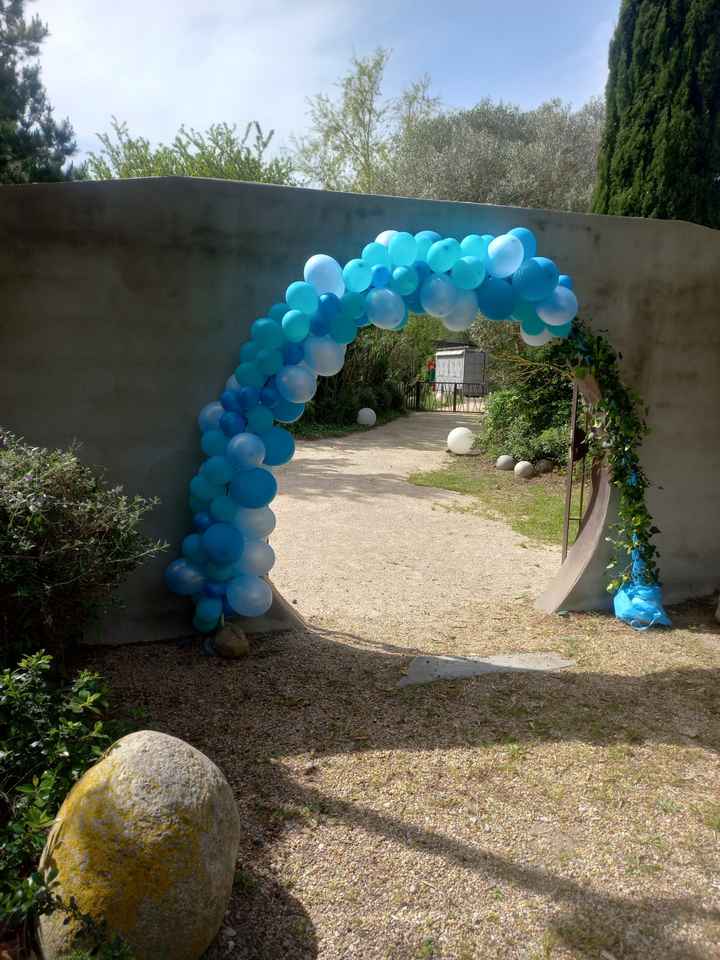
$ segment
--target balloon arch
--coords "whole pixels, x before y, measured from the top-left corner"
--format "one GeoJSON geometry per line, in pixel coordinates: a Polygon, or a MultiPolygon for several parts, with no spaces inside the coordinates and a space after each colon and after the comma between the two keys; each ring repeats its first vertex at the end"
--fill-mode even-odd
{"type": "Polygon", "coordinates": [[[182,540],[181,556],[166,568],[166,584],[171,591],[194,600],[194,627],[205,634],[215,630],[224,615],[260,616],[272,606],[272,589],[265,578],[276,559],[267,539],[275,527],[275,517],[269,506],[278,491],[272,468],[288,462],[296,449],[291,433],[279,425],[298,421],[317,388],[317,376],[334,376],[343,366],[347,346],[367,324],[398,332],[406,326],[409,311],[437,316],[453,332],[467,329],[479,313],[491,320],[517,321],[524,342],[540,347],[555,337],[568,337],[578,306],[570,276],[561,275],[553,261],[538,255],[534,233],[523,227],[498,236],[472,234],[459,241],[426,229],[414,235],[387,229],[344,266],[325,254],[313,255],[304,266],[304,280],[290,283],[284,299],[251,325],[251,339],[240,348],[239,363],[218,400],[205,406],[198,417],[204,461],[190,483],[190,505],[195,529],[182,540]]]}

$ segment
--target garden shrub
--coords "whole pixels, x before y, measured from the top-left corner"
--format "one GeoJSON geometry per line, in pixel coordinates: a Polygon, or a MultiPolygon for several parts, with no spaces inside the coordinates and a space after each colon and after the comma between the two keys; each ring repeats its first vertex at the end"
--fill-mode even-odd
{"type": "Polygon", "coordinates": [[[7,432],[0,432],[0,664],[13,664],[20,653],[42,648],[61,654],[68,643],[80,636],[88,621],[111,606],[113,592],[142,561],[164,547],[140,533],[140,521],[157,501],[123,495],[120,487],[109,487],[95,471],[79,461],[76,446],[64,451],[32,447],[7,432]]]}
{"type": "Polygon", "coordinates": [[[528,398],[519,389],[508,389],[495,392],[488,398],[480,445],[492,457],[507,453],[517,460],[527,460],[534,461],[545,458],[562,465],[566,464],[569,441],[569,410],[566,416],[560,404],[552,411],[556,421],[539,427],[543,420],[528,413],[528,398]]]}

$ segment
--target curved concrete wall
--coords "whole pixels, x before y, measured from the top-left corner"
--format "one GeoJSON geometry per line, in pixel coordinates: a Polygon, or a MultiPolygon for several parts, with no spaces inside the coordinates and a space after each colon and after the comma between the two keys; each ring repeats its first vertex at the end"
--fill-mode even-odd
{"type": "MultiPolygon", "coordinates": [[[[0,422],[37,444],[62,446],[76,437],[83,441],[86,460],[106,467],[110,478],[129,490],[163,499],[149,525],[152,533],[177,545],[189,525],[185,505],[188,479],[199,462],[195,418],[200,407],[218,394],[251,322],[280,297],[310,254],[321,251],[348,260],[383,228],[434,229],[449,235],[500,231],[523,224],[537,232],[540,250],[575,277],[583,312],[622,351],[624,375],[650,405],[652,432],[643,451],[644,466],[656,483],[649,500],[662,534],[659,538],[666,595],[670,601],[713,591],[720,581],[720,232],[684,223],[590,216],[457,203],[352,195],[220,181],[171,178],[164,179],[0,187],[0,422]]],[[[165,593],[161,580],[164,557],[140,571],[124,591],[129,603],[126,618],[115,617],[103,632],[105,641],[159,639],[188,631],[181,605],[165,593]]],[[[586,605],[607,605],[601,574],[582,586],[586,605]]]]}

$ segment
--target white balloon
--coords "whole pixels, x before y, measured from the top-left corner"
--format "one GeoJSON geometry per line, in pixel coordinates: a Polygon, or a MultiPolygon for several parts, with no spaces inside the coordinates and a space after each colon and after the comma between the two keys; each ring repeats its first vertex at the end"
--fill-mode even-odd
{"type": "Polygon", "coordinates": [[[318,375],[331,376],[339,372],[344,363],[346,349],[345,345],[339,343],[329,336],[318,337],[310,335],[306,340],[304,346],[304,359],[310,369],[318,375]]]}
{"type": "Polygon", "coordinates": [[[547,324],[553,326],[561,326],[573,320],[578,313],[578,301],[573,291],[562,285],[558,285],[549,298],[536,305],[536,310],[541,319],[547,324]]]}
{"type": "Polygon", "coordinates": [[[466,291],[460,290],[454,307],[448,315],[442,318],[442,322],[445,327],[452,331],[462,331],[467,329],[476,318],[478,311],[478,303],[474,291],[470,290],[466,291]]]}
{"type": "Polygon", "coordinates": [[[467,428],[460,427],[454,429],[448,434],[447,441],[447,448],[453,453],[459,455],[466,455],[472,450],[475,440],[475,436],[472,431],[467,428]]]}
{"type": "Polygon", "coordinates": [[[376,238],[376,242],[388,247],[390,241],[399,231],[390,229],[381,232],[376,238]]]}
{"type": "Polygon", "coordinates": [[[495,238],[489,245],[487,254],[488,266],[488,273],[492,276],[499,278],[506,278],[515,273],[522,263],[525,257],[525,251],[522,243],[518,237],[512,234],[505,234],[495,238]]]}
{"type": "Polygon", "coordinates": [[[304,269],[304,279],[313,286],[319,295],[329,293],[342,297],[345,291],[345,285],[341,266],[335,259],[325,254],[318,254],[311,257],[306,263],[304,269]]]}
{"type": "Polygon", "coordinates": [[[377,419],[375,411],[370,408],[363,408],[358,412],[357,419],[357,423],[360,425],[371,427],[376,424],[377,419]]]}
{"type": "Polygon", "coordinates": [[[520,332],[523,341],[527,344],[533,346],[543,346],[553,338],[548,329],[544,329],[540,334],[535,335],[527,334],[521,327],[520,332]]]}
{"type": "Polygon", "coordinates": [[[260,539],[249,539],[245,541],[241,556],[237,564],[237,569],[242,573],[255,576],[265,576],[275,563],[275,555],[271,546],[260,539]]]}
{"type": "Polygon", "coordinates": [[[262,539],[269,536],[274,530],[276,523],[276,516],[268,506],[258,508],[248,508],[238,507],[232,522],[248,539],[262,539]]]}
{"type": "Polygon", "coordinates": [[[312,371],[302,364],[283,366],[276,375],[276,387],[282,398],[295,403],[304,403],[313,398],[317,388],[317,381],[312,371]]]}

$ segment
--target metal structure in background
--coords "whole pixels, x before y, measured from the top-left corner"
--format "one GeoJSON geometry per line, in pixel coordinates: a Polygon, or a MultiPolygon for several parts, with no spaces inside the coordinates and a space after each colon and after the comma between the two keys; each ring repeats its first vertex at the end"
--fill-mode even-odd
{"type": "Polygon", "coordinates": [[[578,522],[575,540],[583,528],[583,513],[585,486],[587,477],[587,466],[589,423],[590,413],[584,405],[584,427],[578,427],[578,417],[580,393],[577,382],[574,382],[572,398],[570,424],[570,438],[565,490],[565,502],[562,539],[562,562],[564,563],[568,553],[570,534],[570,524],[578,522]],[[578,463],[581,464],[579,499],[577,515],[572,514],[573,487],[575,468],[578,463]]]}
{"type": "Polygon", "coordinates": [[[480,413],[482,409],[482,403],[487,391],[485,382],[462,383],[458,382],[444,383],[419,381],[405,386],[405,405],[407,409],[416,411],[453,412],[480,413]]]}

